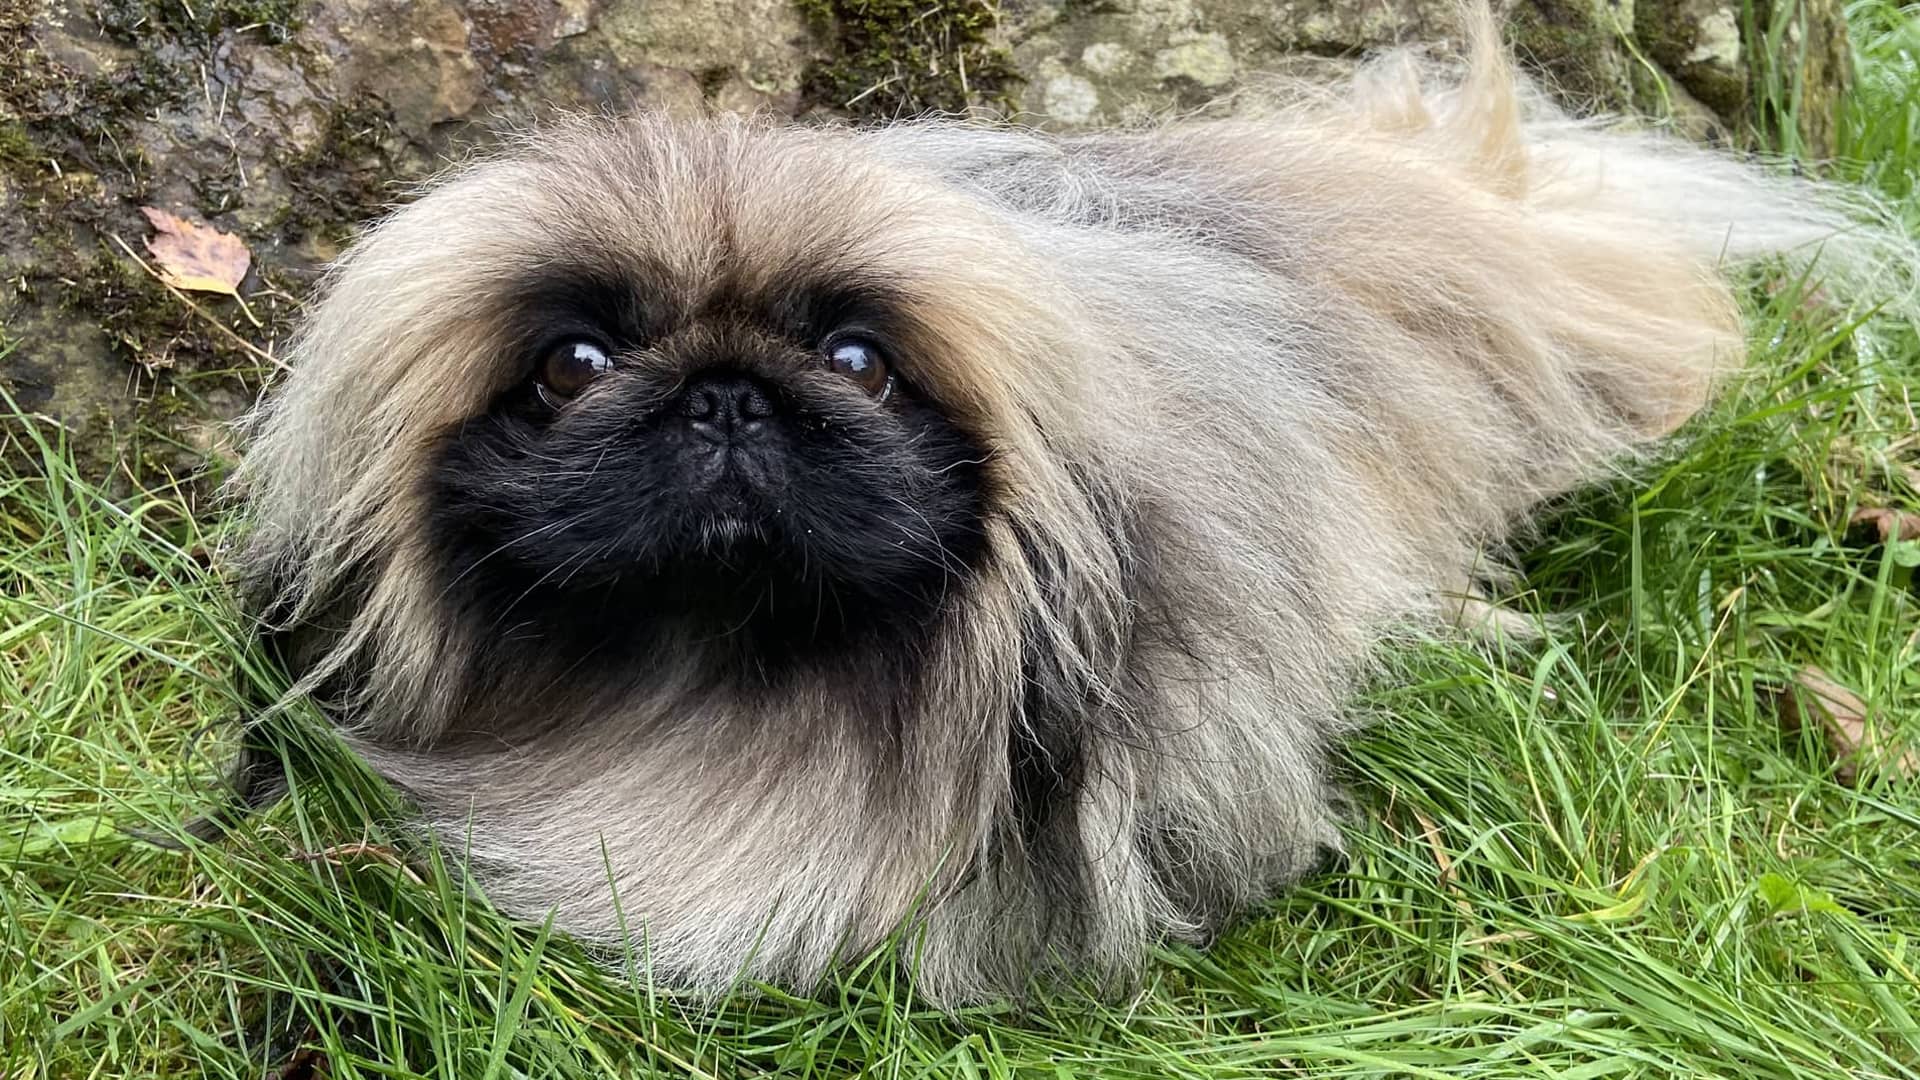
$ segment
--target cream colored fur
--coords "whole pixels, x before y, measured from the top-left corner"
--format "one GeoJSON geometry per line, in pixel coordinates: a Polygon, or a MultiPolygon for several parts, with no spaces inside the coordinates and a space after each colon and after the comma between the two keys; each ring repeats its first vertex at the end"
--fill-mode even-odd
{"type": "Polygon", "coordinates": [[[1156,940],[1196,938],[1295,879],[1341,841],[1326,754],[1347,726],[1342,701],[1382,634],[1449,616],[1498,543],[1540,503],[1597,478],[1692,416],[1744,354],[1732,282],[1752,258],[1782,256],[1859,283],[1898,242],[1855,225],[1830,191],[1650,133],[1623,133],[1565,118],[1522,90],[1483,25],[1465,78],[1389,57],[1345,87],[1257,116],[1071,139],[972,124],[914,123],[865,132],[732,120],[685,124],[651,116],[563,123],[448,177],[367,234],[341,261],[292,354],[292,373],[260,409],[238,485],[253,526],[242,569],[282,618],[325,628],[301,686],[357,666],[371,681],[337,712],[347,739],[405,792],[498,904],[592,941],[621,945],[615,894],[655,978],[699,991],[724,988],[742,974],[800,986],[903,926],[925,990],[948,1003],[1016,991],[1037,970],[1125,979],[1156,940]],[[912,379],[992,447],[988,558],[946,603],[911,694],[815,682],[776,697],[699,684],[692,648],[622,677],[569,715],[495,724],[491,743],[452,742],[477,628],[443,616],[424,524],[424,479],[434,445],[517,377],[501,357],[501,283],[545,261],[596,253],[657,259],[695,296],[727,255],[769,274],[796,261],[882,277],[915,297],[912,379]],[[1009,825],[1008,751],[1039,702],[1071,712],[1087,756],[1062,832],[1035,843],[1009,825]],[[862,715],[852,701],[904,700],[899,716],[862,715]],[[901,740],[882,746],[867,734],[883,719],[901,740]]]}

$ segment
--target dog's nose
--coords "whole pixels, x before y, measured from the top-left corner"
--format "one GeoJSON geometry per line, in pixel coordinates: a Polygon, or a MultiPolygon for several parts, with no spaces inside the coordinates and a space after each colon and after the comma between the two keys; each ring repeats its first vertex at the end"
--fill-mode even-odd
{"type": "Polygon", "coordinates": [[[776,410],[773,397],[761,383],[747,376],[729,373],[695,376],[682,393],[681,410],[695,432],[714,441],[730,440],[739,435],[750,434],[760,428],[760,422],[772,416],[776,410]]]}

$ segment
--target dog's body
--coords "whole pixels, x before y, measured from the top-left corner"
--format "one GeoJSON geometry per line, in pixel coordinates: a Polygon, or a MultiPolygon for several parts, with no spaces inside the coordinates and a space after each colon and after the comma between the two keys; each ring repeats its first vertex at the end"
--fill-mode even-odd
{"type": "Polygon", "coordinates": [[[1341,701],[1379,637],[1403,623],[1452,615],[1515,522],[1686,419],[1742,351],[1725,261],[1813,244],[1842,225],[1801,187],[1648,135],[1612,135],[1521,105],[1487,42],[1466,81],[1425,89],[1375,68],[1347,94],[1246,119],[1063,141],[970,125],[910,124],[865,133],[639,119],[566,125],[446,181],[356,244],[320,302],[285,385],[261,412],[240,481],[256,522],[244,567],[306,688],[326,691],[353,746],[408,794],[499,905],[598,942],[637,941],[655,978],[709,990],[746,976],[802,985],[903,926],[925,989],[946,1001],[1013,991],[1037,967],[1123,977],[1160,938],[1200,938],[1340,845],[1326,755],[1343,728],[1341,701]],[[782,426],[775,449],[684,450],[715,402],[782,426]],[[892,363],[861,392],[794,368],[808,344],[858,377],[872,342],[892,363]],[[721,497],[679,475],[687,461],[742,473],[721,497]],[[544,325],[591,325],[552,353],[544,325]]]}

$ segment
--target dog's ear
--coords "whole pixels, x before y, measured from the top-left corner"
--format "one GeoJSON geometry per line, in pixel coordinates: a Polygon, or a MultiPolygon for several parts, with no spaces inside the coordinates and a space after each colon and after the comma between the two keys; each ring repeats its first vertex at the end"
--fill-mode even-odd
{"type": "MultiPolygon", "coordinates": [[[[1034,613],[1023,628],[1021,707],[1008,731],[1008,797],[1001,848],[1019,853],[1032,880],[1053,900],[1045,917],[1059,922],[1092,916],[1095,868],[1087,863],[1080,810],[1095,744],[1103,740],[1138,745],[1148,736],[1132,729],[1139,691],[1130,678],[1137,608],[1129,607],[1121,623],[1110,628],[1112,656],[1083,651],[1068,660],[1056,655],[1061,643],[1034,613]]],[[[1148,588],[1138,565],[1148,546],[1125,502],[1090,473],[1074,469],[1075,480],[1088,501],[1105,541],[1117,559],[1126,596],[1142,597],[1148,588]]],[[[1068,560],[1023,530],[1015,534],[1041,604],[1057,622],[1084,603],[1083,588],[1074,581],[1068,560]]]]}

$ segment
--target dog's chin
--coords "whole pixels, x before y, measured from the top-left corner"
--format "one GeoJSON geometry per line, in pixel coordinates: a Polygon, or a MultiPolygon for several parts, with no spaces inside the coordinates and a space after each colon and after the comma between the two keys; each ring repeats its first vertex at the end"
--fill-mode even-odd
{"type": "Polygon", "coordinates": [[[756,518],[750,518],[729,510],[710,515],[702,524],[701,529],[704,549],[724,554],[730,552],[736,543],[747,541],[763,541],[765,536],[763,523],[756,518]]]}
{"type": "MultiPolygon", "coordinates": [[[[685,535],[673,540],[702,554],[725,557],[733,554],[736,547],[746,550],[778,545],[778,525],[788,509],[768,493],[764,466],[741,465],[724,471],[696,492],[686,493],[683,502],[683,520],[687,523],[685,535]]],[[[768,557],[772,552],[750,551],[768,557]]]]}
{"type": "Polygon", "coordinates": [[[693,648],[731,666],[744,663],[761,672],[792,663],[831,658],[866,636],[921,620],[926,606],[909,600],[920,587],[918,582],[850,573],[818,552],[835,538],[793,536],[783,507],[742,495],[698,500],[667,535],[634,536],[631,547],[611,549],[597,564],[575,573],[534,566],[526,571],[548,581],[518,607],[586,634],[599,649],[620,645],[644,654],[659,648],[693,648]]]}

